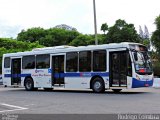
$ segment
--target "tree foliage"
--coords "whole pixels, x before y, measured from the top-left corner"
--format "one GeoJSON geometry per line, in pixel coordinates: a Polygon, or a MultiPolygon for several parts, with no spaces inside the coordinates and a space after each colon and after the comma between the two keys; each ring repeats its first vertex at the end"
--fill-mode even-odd
{"type": "Polygon", "coordinates": [[[115,25],[113,25],[113,26],[109,28],[107,35],[107,43],[112,43],[127,42],[140,42],[140,38],[136,31],[134,26],[133,24],[129,24],[127,23],[123,20],[120,19],[116,21],[115,25]]]}
{"type": "Polygon", "coordinates": [[[38,27],[36,28],[31,28],[27,30],[28,31],[23,30],[18,34],[17,39],[18,41],[33,42],[39,41],[39,39],[44,38],[45,34],[46,31],[42,28],[38,27]]]}
{"type": "MultiPolygon", "coordinates": [[[[16,39],[4,38],[0,38],[0,68],[3,68],[2,67],[2,58],[3,54],[8,53],[18,52],[21,51],[21,52],[24,51],[32,50],[34,48],[39,48],[44,46],[38,44],[37,42],[33,43],[24,42],[15,40],[16,39]]],[[[0,73],[1,73],[1,69],[0,69],[0,73]]]]}
{"type": "MultiPolygon", "coordinates": [[[[37,42],[42,45],[49,47],[50,46],[69,45],[74,45],[76,46],[93,44],[95,43],[93,35],[86,35],[82,34],[77,31],[73,30],[71,30],[56,28],[44,29],[39,27],[37,28],[31,28],[25,31],[26,30],[22,30],[18,35],[17,40],[20,41],[33,42],[37,42]]],[[[125,20],[117,20],[115,24],[114,26],[108,28],[108,27],[107,23],[102,24],[101,29],[104,33],[107,31],[109,32],[105,35],[98,34],[98,40],[99,44],[112,43],[118,42],[116,43],[123,42],[140,42],[140,38],[133,24],[129,24],[124,21],[125,20]]]]}
{"type": "Polygon", "coordinates": [[[32,28],[25,31],[24,30],[19,33],[17,39],[19,41],[34,42],[38,41],[40,44],[48,47],[49,46],[68,45],[66,44],[68,44],[74,39],[78,36],[80,35],[80,33],[74,30],[69,30],[57,28],[53,28],[47,29],[39,28],[40,27],[36,28],[32,28]]]}
{"type": "Polygon", "coordinates": [[[151,39],[151,41],[155,49],[155,52],[153,52],[151,58],[152,56],[153,61],[153,65],[154,73],[156,76],[160,76],[160,60],[159,62],[160,56],[160,14],[159,16],[155,18],[155,22],[154,22],[156,26],[156,29],[153,33],[151,39]]]}
{"type": "Polygon", "coordinates": [[[155,20],[156,29],[153,33],[152,37],[151,38],[152,43],[156,49],[156,51],[159,55],[160,57],[160,14],[155,20]]]}
{"type": "Polygon", "coordinates": [[[32,48],[41,47],[43,46],[41,45],[39,45],[38,42],[30,43],[26,42],[18,41],[14,39],[8,38],[0,38],[0,48],[6,48],[8,50],[18,51],[22,51],[31,50],[32,48]]]}
{"type": "Polygon", "coordinates": [[[81,35],[83,34],[80,35],[72,41],[69,45],[76,46],[85,46],[91,44],[95,43],[94,42],[94,40],[93,36],[89,35],[81,35]]]}
{"type": "Polygon", "coordinates": [[[103,23],[101,26],[101,31],[105,32],[103,33],[106,34],[104,33],[108,30],[108,26],[107,23],[103,23]]]}

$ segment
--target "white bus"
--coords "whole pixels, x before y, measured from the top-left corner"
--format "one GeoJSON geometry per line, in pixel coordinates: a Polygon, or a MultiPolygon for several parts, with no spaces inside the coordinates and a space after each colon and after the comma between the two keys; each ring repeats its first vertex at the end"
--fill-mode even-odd
{"type": "Polygon", "coordinates": [[[6,86],[20,86],[25,87],[26,90],[36,90],[39,88],[43,88],[46,90],[51,90],[56,88],[73,89],[91,89],[95,92],[103,92],[108,89],[112,89],[114,92],[118,92],[124,89],[144,87],[152,86],[153,82],[153,72],[150,58],[148,54],[147,48],[141,44],[135,43],[114,43],[110,44],[98,45],[82,46],[78,47],[68,46],[62,46],[41,48],[33,49],[32,51],[13,53],[5,54],[3,55],[2,72],[3,84],[6,86]]]}

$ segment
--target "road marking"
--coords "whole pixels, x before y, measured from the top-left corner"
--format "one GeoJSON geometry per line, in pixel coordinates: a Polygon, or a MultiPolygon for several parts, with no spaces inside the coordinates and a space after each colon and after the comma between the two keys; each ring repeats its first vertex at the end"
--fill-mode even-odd
{"type": "Polygon", "coordinates": [[[36,104],[29,104],[27,105],[23,105],[26,106],[32,106],[36,104]]]}
{"type": "Polygon", "coordinates": [[[4,112],[8,112],[15,111],[24,110],[28,109],[28,108],[17,106],[3,103],[0,104],[0,105],[5,106],[10,108],[14,108],[15,109],[4,110],[0,111],[0,113],[4,112]]]}

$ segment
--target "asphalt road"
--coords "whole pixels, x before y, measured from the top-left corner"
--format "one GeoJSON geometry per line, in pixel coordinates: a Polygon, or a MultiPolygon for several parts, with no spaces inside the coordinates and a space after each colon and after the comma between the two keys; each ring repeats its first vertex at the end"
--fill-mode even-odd
{"type": "Polygon", "coordinates": [[[34,91],[25,91],[24,88],[5,88],[1,86],[0,89],[0,114],[8,112],[8,113],[27,114],[114,114],[121,114],[132,113],[145,114],[160,113],[160,89],[150,88],[144,88],[136,89],[124,90],[120,93],[114,93],[111,91],[106,91],[105,93],[101,94],[96,94],[89,90],[85,91],[86,90],[63,90],[45,91],[41,89],[42,90],[34,91]]]}

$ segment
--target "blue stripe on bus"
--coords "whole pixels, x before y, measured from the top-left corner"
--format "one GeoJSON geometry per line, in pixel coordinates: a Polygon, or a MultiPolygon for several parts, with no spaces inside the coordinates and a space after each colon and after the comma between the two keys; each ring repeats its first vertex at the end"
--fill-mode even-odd
{"type": "Polygon", "coordinates": [[[132,80],[132,88],[144,87],[148,87],[153,85],[153,80],[141,81],[134,78],[132,80]]]}
{"type": "MultiPolygon", "coordinates": [[[[88,72],[80,73],[76,73],[72,72],[74,73],[54,73],[54,77],[56,78],[71,77],[92,77],[98,75],[104,77],[108,77],[109,75],[109,73],[107,72],[102,72],[104,73],[100,72],[96,72],[92,73],[88,72]]],[[[13,74],[12,77],[22,77],[31,76],[31,74],[13,74]]],[[[11,74],[4,74],[4,77],[11,77],[11,74]]]]}
{"type": "Polygon", "coordinates": [[[65,73],[65,77],[92,77],[98,75],[104,77],[108,77],[109,75],[109,73],[107,72],[102,73],[100,72],[93,73],[87,72],[83,73],[65,73]]]}
{"type": "Polygon", "coordinates": [[[24,77],[31,76],[31,74],[21,74],[21,77],[24,77]]]}
{"type": "MultiPolygon", "coordinates": [[[[18,77],[22,77],[31,76],[31,74],[12,74],[13,79],[14,78],[18,77]]],[[[11,74],[4,74],[4,77],[11,77],[11,74]]]]}
{"type": "Polygon", "coordinates": [[[4,74],[4,77],[11,77],[11,74],[4,74]]]}
{"type": "Polygon", "coordinates": [[[110,74],[106,72],[104,73],[97,73],[99,72],[95,73],[91,73],[87,72],[88,73],[55,73],[54,76],[56,78],[71,77],[92,77],[98,75],[104,77],[108,77],[109,75],[110,74]]]}

